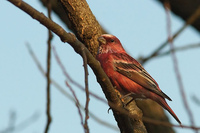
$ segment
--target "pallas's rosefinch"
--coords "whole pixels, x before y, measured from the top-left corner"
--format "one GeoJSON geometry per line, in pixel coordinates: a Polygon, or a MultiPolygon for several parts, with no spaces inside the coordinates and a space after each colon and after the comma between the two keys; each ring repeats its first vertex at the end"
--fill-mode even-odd
{"type": "Polygon", "coordinates": [[[165,100],[165,98],[171,101],[171,99],[163,92],[162,92],[157,83],[142,66],[142,65],[129,55],[126,52],[122,46],[121,43],[118,38],[112,35],[106,34],[105,34],[98,38],[99,43],[99,47],[97,57],[97,59],[100,63],[103,69],[111,81],[113,85],[122,95],[126,95],[130,94],[134,99],[140,98],[144,99],[148,98],[158,103],[159,104],[165,109],[175,118],[177,122],[181,124],[180,120],[178,118],[171,108],[169,106],[165,100]]]}

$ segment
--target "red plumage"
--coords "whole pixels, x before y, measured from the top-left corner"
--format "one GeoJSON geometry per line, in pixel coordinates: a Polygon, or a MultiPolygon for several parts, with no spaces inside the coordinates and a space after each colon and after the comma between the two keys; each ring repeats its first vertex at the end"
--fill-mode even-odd
{"type": "Polygon", "coordinates": [[[166,94],[162,92],[157,83],[147,72],[142,66],[142,65],[133,58],[126,53],[121,44],[121,43],[118,38],[112,35],[106,34],[105,34],[98,38],[99,43],[99,47],[97,56],[97,60],[100,62],[102,67],[114,86],[115,86],[118,91],[123,95],[130,94],[131,92],[131,96],[135,98],[148,98],[156,102],[162,106],[164,108],[175,118],[177,122],[181,124],[180,120],[178,118],[171,108],[169,106],[165,100],[165,98],[171,101],[171,100],[166,94]]]}

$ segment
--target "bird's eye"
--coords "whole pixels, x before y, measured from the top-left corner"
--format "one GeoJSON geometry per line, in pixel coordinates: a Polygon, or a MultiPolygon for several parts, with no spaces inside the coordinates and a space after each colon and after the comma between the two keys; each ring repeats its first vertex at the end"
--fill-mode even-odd
{"type": "Polygon", "coordinates": [[[114,42],[114,39],[109,40],[112,42],[114,42]]]}

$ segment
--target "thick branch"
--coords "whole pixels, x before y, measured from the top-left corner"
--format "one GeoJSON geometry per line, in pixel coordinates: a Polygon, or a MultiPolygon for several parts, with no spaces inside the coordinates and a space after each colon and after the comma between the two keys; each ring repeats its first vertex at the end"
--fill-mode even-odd
{"type": "Polygon", "coordinates": [[[60,0],[60,1],[63,6],[70,21],[72,25],[73,31],[75,31],[75,33],[78,39],[86,45],[86,46],[93,55],[94,56],[96,56],[98,45],[97,38],[102,34],[100,25],[91,11],[86,1],[84,0],[60,0]]]}
{"type": "MultiPolygon", "coordinates": [[[[73,28],[72,24],[67,16],[67,15],[60,2],[58,2],[55,0],[51,0],[52,9],[54,12],[60,19],[67,27],[69,29],[73,32],[75,33],[74,29],[73,28]]],[[[43,6],[47,7],[47,0],[40,0],[40,1],[43,5],[43,6]]],[[[107,31],[101,27],[101,30],[103,34],[107,33],[107,31]]]]}

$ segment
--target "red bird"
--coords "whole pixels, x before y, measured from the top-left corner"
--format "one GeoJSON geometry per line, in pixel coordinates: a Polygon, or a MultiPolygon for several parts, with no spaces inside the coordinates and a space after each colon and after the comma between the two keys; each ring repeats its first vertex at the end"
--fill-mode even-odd
{"type": "Polygon", "coordinates": [[[169,112],[176,120],[179,124],[181,124],[180,120],[178,118],[171,108],[169,106],[165,100],[165,98],[171,101],[171,99],[163,92],[162,92],[157,83],[148,73],[142,66],[142,65],[129,55],[126,52],[122,46],[121,43],[118,38],[112,35],[106,34],[104,34],[98,38],[99,43],[99,47],[97,56],[97,60],[100,62],[103,69],[111,81],[114,87],[123,95],[132,94],[130,95],[134,98],[140,98],[144,99],[148,98],[158,103],[159,104],[169,112]]]}

